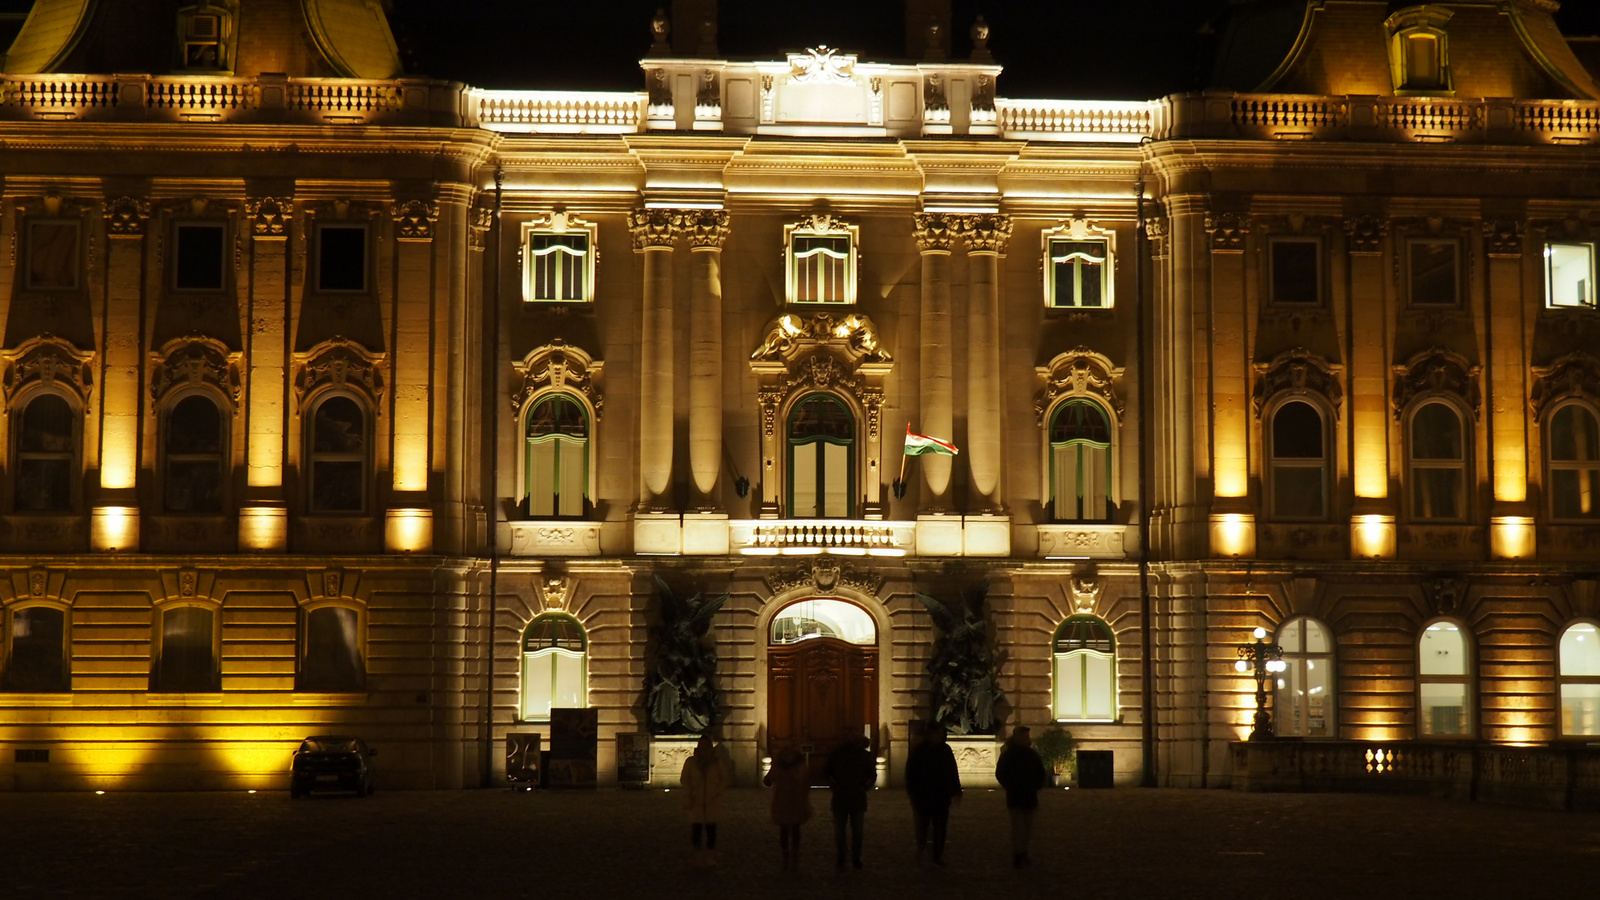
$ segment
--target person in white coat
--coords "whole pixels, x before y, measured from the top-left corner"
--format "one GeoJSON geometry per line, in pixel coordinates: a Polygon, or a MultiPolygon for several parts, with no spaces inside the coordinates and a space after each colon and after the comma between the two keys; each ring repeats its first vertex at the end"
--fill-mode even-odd
{"type": "Polygon", "coordinates": [[[729,768],[719,753],[710,735],[701,735],[694,752],[685,762],[680,778],[684,802],[691,826],[691,839],[694,850],[694,861],[697,865],[714,866],[718,824],[723,796],[732,783],[729,768]]]}

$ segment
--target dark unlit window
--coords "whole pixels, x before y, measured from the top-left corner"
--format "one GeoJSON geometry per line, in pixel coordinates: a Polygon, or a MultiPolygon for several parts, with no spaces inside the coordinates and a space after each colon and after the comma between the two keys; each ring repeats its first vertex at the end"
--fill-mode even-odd
{"type": "Polygon", "coordinates": [[[360,690],[364,679],[364,666],[361,654],[358,631],[359,619],[357,611],[351,608],[330,606],[316,609],[306,614],[302,665],[297,685],[298,690],[333,692],[360,690]]]}
{"type": "Polygon", "coordinates": [[[213,291],[222,290],[224,286],[224,229],[219,225],[181,225],[176,228],[176,251],[174,286],[176,290],[213,291]]]}
{"type": "Polygon", "coordinates": [[[184,60],[186,68],[199,69],[214,69],[223,67],[221,47],[221,16],[209,15],[189,15],[184,28],[184,60]]]}
{"type": "Polygon", "coordinates": [[[1283,520],[1315,520],[1323,518],[1326,512],[1326,450],[1322,415],[1307,402],[1291,401],[1278,408],[1272,417],[1271,432],[1271,483],[1273,516],[1283,520]]]}
{"type": "Polygon", "coordinates": [[[5,690],[19,692],[53,692],[69,690],[65,657],[65,612],[51,607],[31,607],[14,611],[11,617],[10,652],[5,671],[5,690]]]}
{"type": "Polygon", "coordinates": [[[63,398],[52,393],[35,397],[22,409],[15,447],[15,505],[18,512],[71,512],[78,434],[73,407],[63,398]]]}
{"type": "Polygon", "coordinates": [[[314,414],[312,427],[310,503],[312,511],[324,513],[345,513],[360,512],[364,509],[367,462],[367,435],[366,418],[362,409],[352,398],[334,395],[318,405],[314,414]]]}
{"type": "Polygon", "coordinates": [[[189,606],[169,608],[161,613],[161,639],[160,654],[156,668],[154,690],[166,692],[206,692],[219,690],[219,673],[216,665],[214,637],[214,613],[210,608],[189,606]]]}
{"type": "Polygon", "coordinates": [[[1272,302],[1282,304],[1304,304],[1311,305],[1320,303],[1319,247],[1316,240],[1280,239],[1272,241],[1270,266],[1272,302]]]}
{"type": "Polygon", "coordinates": [[[204,396],[191,396],[177,403],[169,413],[165,441],[164,494],[166,511],[170,513],[219,513],[223,508],[224,418],[216,403],[204,396]]]}
{"type": "Polygon", "coordinates": [[[1410,303],[1417,306],[1455,306],[1458,302],[1457,273],[1457,244],[1453,241],[1412,241],[1408,247],[1410,303]]]}
{"type": "Polygon", "coordinates": [[[318,230],[317,287],[323,291],[366,291],[367,250],[366,245],[367,229],[362,226],[323,226],[318,230]]]}
{"type": "Polygon", "coordinates": [[[36,221],[28,224],[27,236],[26,287],[31,290],[74,290],[78,288],[79,248],[79,224],[74,221],[36,221]]]}

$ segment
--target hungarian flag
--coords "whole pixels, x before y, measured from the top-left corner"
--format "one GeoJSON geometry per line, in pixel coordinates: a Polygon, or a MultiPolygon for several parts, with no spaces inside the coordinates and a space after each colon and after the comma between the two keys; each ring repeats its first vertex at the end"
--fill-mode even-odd
{"type": "Polygon", "coordinates": [[[913,433],[908,422],[904,450],[905,456],[919,456],[925,454],[930,454],[953,456],[959,453],[958,448],[951,443],[929,436],[913,433]]]}

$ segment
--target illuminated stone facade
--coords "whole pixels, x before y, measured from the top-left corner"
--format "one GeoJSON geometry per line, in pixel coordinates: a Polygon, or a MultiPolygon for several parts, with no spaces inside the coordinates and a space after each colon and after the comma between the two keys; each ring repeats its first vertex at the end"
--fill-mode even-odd
{"type": "MultiPolygon", "coordinates": [[[[547,732],[550,705],[599,709],[601,782],[616,777],[615,735],[646,730],[643,696],[660,577],[679,593],[731,594],[715,621],[722,733],[746,777],[769,747],[796,601],[846,601],[869,615],[851,650],[874,662],[866,724],[892,779],[927,708],[933,622],[914,594],[947,600],[986,581],[1008,725],[1063,723],[1086,749],[1113,750],[1118,781],[1223,785],[1251,718],[1254,685],[1232,662],[1257,625],[1292,651],[1276,707],[1281,732],[1348,742],[1594,740],[1600,677],[1577,638],[1600,641],[1593,557],[1600,524],[1600,316],[1595,306],[1600,90],[1554,29],[1549,3],[1313,3],[1270,65],[1218,67],[1227,89],[1140,102],[1005,100],[982,39],[972,59],[888,65],[824,47],[766,62],[727,61],[705,46],[674,54],[663,19],[638,93],[482,90],[402,77],[387,26],[333,0],[238,0],[185,7],[134,76],[92,74],[105,5],[39,0],[1,75],[0,320],[4,320],[0,578],[6,640],[0,710],[0,787],[277,787],[295,742],[308,733],[354,730],[379,747],[388,786],[471,787],[503,778],[507,732],[547,732]],[[907,430],[955,443],[962,452],[905,460],[907,430]]],[[[1237,40],[1270,47],[1246,6],[1224,25],[1237,40]]],[[[993,741],[965,748],[978,767],[993,741]]]]}

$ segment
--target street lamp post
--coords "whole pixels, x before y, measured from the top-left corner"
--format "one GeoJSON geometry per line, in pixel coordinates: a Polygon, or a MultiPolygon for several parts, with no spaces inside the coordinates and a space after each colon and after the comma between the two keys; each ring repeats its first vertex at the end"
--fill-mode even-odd
{"type": "Polygon", "coordinates": [[[1271,739],[1274,735],[1272,716],[1266,709],[1266,678],[1269,673],[1277,674],[1286,670],[1286,663],[1282,660],[1283,653],[1281,645],[1266,642],[1266,630],[1258,626],[1253,632],[1254,642],[1240,646],[1237,652],[1239,658],[1235,664],[1236,671],[1243,673],[1253,670],[1256,684],[1255,711],[1252,730],[1248,739],[1254,741],[1271,739]]]}

